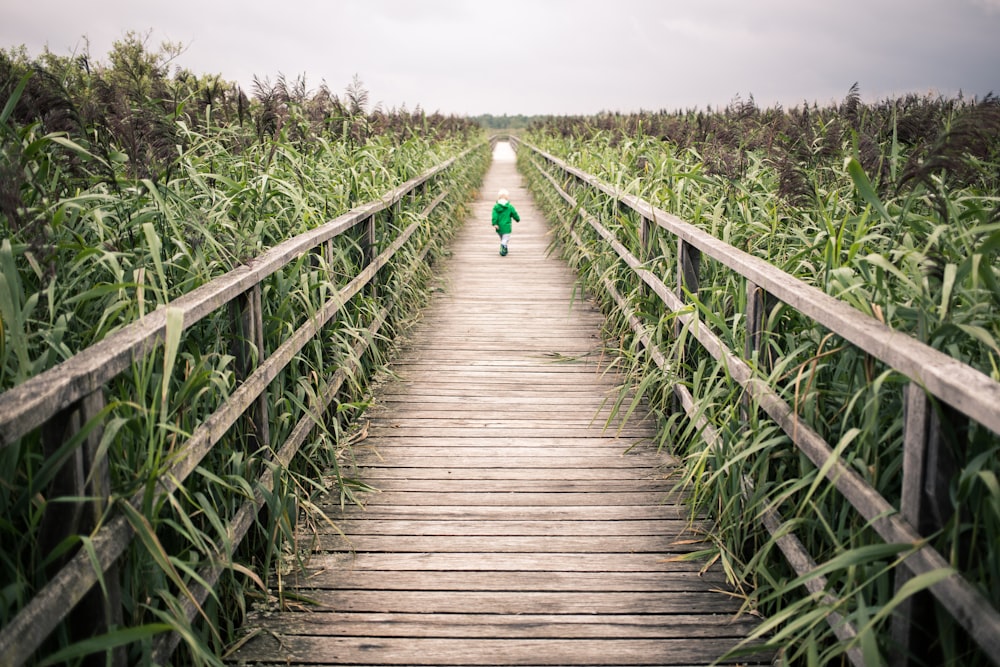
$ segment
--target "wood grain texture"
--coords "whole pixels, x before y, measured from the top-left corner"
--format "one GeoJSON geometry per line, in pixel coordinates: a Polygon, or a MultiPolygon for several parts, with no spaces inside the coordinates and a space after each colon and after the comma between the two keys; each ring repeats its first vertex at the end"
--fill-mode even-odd
{"type": "MultiPolygon", "coordinates": [[[[332,522],[301,536],[314,549],[304,571],[287,575],[282,585],[302,600],[284,611],[264,610],[250,617],[246,630],[256,634],[230,658],[242,664],[389,665],[709,665],[756,627],[755,617],[740,613],[740,598],[728,590],[722,571],[694,557],[711,525],[685,508],[670,456],[657,452],[655,422],[638,409],[626,422],[614,407],[621,379],[610,365],[599,335],[603,315],[581,296],[568,267],[548,255],[546,226],[510,161],[501,159],[503,145],[440,276],[441,288],[407,339],[366,416],[366,436],[343,463],[342,473],[375,489],[360,494],[363,506],[342,503],[336,492],[320,504],[332,522]],[[498,188],[506,187],[523,220],[515,225],[509,254],[503,258],[488,219],[498,188]]],[[[743,656],[723,662],[766,665],[770,656],[743,656]]]]}

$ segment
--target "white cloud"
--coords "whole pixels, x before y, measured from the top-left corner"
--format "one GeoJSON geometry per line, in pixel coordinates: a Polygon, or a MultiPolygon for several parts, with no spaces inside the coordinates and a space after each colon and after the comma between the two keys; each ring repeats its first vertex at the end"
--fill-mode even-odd
{"type": "Polygon", "coordinates": [[[344,90],[356,73],[368,87],[373,101],[452,113],[592,113],[602,110],[669,109],[725,105],[736,95],[753,96],[761,106],[842,99],[853,82],[859,81],[863,96],[933,89],[977,95],[1000,90],[1000,0],[843,0],[835,4],[793,0],[616,0],[510,0],[498,5],[469,0],[339,0],[335,2],[242,0],[93,0],[85,4],[75,0],[0,1],[6,4],[0,24],[0,49],[24,43],[34,55],[46,45],[63,56],[90,38],[92,56],[102,59],[127,30],[152,31],[150,47],[165,39],[189,45],[178,64],[199,73],[216,73],[249,87],[252,77],[305,76],[311,88],[324,80],[335,93],[344,90]]]}

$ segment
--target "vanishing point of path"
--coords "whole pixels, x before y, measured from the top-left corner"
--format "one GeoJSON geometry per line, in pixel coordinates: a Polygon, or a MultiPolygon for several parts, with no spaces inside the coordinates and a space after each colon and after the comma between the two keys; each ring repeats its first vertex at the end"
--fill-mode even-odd
{"type": "Polygon", "coordinates": [[[260,628],[232,659],[247,664],[377,665],[708,665],[754,626],[752,617],[733,618],[738,607],[717,567],[699,575],[704,563],[675,560],[699,546],[669,479],[669,458],[654,451],[654,423],[638,414],[605,428],[620,378],[607,369],[600,336],[601,314],[574,290],[574,274],[560,259],[548,256],[547,226],[517,174],[509,145],[501,142],[470,218],[453,241],[450,258],[440,267],[441,288],[391,367],[396,376],[377,390],[366,439],[355,446],[357,468],[346,472],[380,491],[363,494],[366,506],[341,508],[334,497],[324,509],[343,534],[324,524],[305,573],[285,578],[284,588],[317,603],[250,617],[247,629],[260,628]],[[515,224],[509,254],[503,258],[488,219],[498,188],[507,188],[523,220],[515,224]]]}

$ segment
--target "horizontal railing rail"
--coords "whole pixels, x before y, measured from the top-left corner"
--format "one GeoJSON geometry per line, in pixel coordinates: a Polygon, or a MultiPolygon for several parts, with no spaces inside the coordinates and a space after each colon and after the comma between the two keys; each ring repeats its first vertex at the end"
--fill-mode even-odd
{"type": "MultiPolygon", "coordinates": [[[[908,544],[916,549],[901,562],[908,572],[897,569],[896,590],[910,577],[950,568],[948,560],[933,548],[919,529],[927,512],[924,488],[936,473],[928,462],[933,434],[928,426],[931,412],[930,396],[947,404],[993,432],[1000,435],[1000,384],[981,372],[890,327],[764,261],[730,245],[638,197],[624,192],[532,145],[512,138],[515,145],[530,152],[530,164],[568,209],[573,220],[583,222],[597,233],[607,246],[661,301],[685,330],[716,360],[722,362],[730,376],[787,435],[887,543],[908,544]],[[906,397],[903,490],[897,506],[878,493],[862,476],[846,464],[823,438],[756,372],[752,361],[759,353],[762,312],[767,298],[779,300],[910,379],[906,397]],[[731,349],[698,315],[692,296],[698,294],[698,265],[703,254],[744,277],[747,288],[747,342],[742,354],[731,349]],[[599,192],[639,216],[643,244],[653,228],[663,229],[677,239],[676,287],[669,286],[648,267],[647,258],[636,257],[598,217],[587,211],[569,190],[568,184],[599,192]]],[[[967,631],[987,656],[1000,666],[1000,611],[966,578],[955,572],[929,588],[935,597],[967,631]]],[[[801,576],[817,568],[814,560],[775,510],[764,512],[763,523],[795,571],[801,576]]],[[[644,322],[609,278],[602,283],[655,363],[662,368],[669,364],[644,322]]],[[[687,386],[677,381],[672,386],[679,404],[695,421],[710,446],[717,437],[687,386]]],[[[893,632],[900,642],[909,647],[909,611],[904,604],[897,614],[893,632]]],[[[856,632],[835,613],[827,619],[840,639],[849,640],[856,632]]],[[[813,594],[824,594],[825,577],[812,577],[806,585],[813,594]]],[[[848,653],[856,665],[865,664],[858,648],[848,653]]],[[[582,249],[584,241],[570,223],[570,236],[582,249]]]]}
{"type": "MultiPolygon", "coordinates": [[[[57,451],[73,438],[99,441],[106,385],[162,346],[172,326],[186,331],[211,313],[228,306],[240,339],[229,342],[236,355],[237,385],[230,395],[182,441],[167,471],[157,481],[153,505],[181,487],[227,431],[241,419],[252,419],[251,437],[272,451],[271,463],[288,465],[317,425],[347,379],[355,373],[357,361],[374,340],[396,304],[391,295],[379,301],[380,308],[353,347],[354,356],[330,377],[318,379],[314,398],[283,443],[269,443],[266,396],[268,385],[353,297],[376,283],[380,269],[390,264],[432,212],[452,195],[443,186],[433,193],[436,178],[487,146],[481,145],[445,161],[383,195],[379,200],[361,205],[316,228],[276,245],[251,261],[162,306],[56,366],[0,395],[0,449],[11,446],[30,433],[57,423],[57,451]],[[332,253],[331,242],[350,230],[361,230],[362,269],[345,284],[337,287],[314,313],[265,357],[262,330],[261,283],[308,253],[332,253]],[[411,208],[416,218],[380,250],[376,247],[375,222],[379,214],[391,217],[411,208]],[[417,193],[430,200],[418,208],[417,193]]],[[[134,539],[133,519],[143,506],[150,506],[147,488],[119,499],[100,525],[67,527],[69,531],[92,531],[87,549],[78,549],[0,632],[0,666],[18,666],[29,660],[58,625],[93,591],[108,590],[96,604],[107,611],[104,628],[117,624],[114,595],[115,564],[134,539]]],[[[182,600],[188,620],[193,619],[258,514],[274,484],[274,466],[263,466],[253,494],[227,521],[227,535],[214,546],[216,556],[188,583],[190,595],[182,600]]],[[[95,517],[101,517],[106,499],[120,496],[109,485],[105,462],[91,456],[96,448],[83,446],[87,486],[65,495],[81,498],[95,517]]],[[[161,633],[155,639],[151,658],[159,664],[167,663],[181,638],[177,633],[161,633]]],[[[407,281],[435,243],[429,240],[398,272],[407,281]]]]}

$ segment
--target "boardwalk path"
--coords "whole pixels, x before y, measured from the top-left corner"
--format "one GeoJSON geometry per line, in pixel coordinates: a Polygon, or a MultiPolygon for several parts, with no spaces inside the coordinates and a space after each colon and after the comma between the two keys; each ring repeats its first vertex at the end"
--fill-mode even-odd
{"type": "Polygon", "coordinates": [[[574,275],[561,261],[546,256],[547,227],[516,173],[509,145],[501,142],[471,218],[455,239],[442,276],[445,288],[432,303],[393,368],[399,377],[380,388],[371,414],[369,437],[358,448],[359,477],[381,491],[366,495],[366,509],[325,507],[346,535],[324,532],[309,563],[309,575],[294,582],[304,595],[320,603],[311,610],[251,618],[249,625],[267,627],[234,657],[238,661],[288,664],[415,665],[707,665],[753,625],[747,618],[731,622],[738,603],[721,591],[725,582],[715,569],[699,577],[699,563],[670,562],[670,556],[696,548],[667,479],[669,461],[650,446],[653,424],[635,417],[626,425],[603,429],[617,378],[601,369],[600,313],[574,296],[574,275]],[[508,257],[501,257],[488,219],[495,195],[500,187],[507,187],[523,218],[515,227],[508,257]]]}

